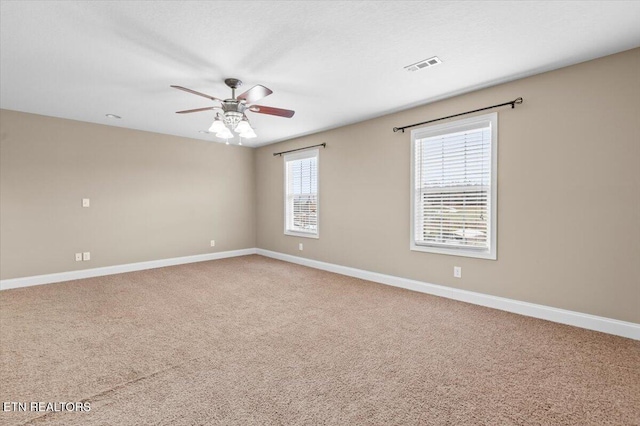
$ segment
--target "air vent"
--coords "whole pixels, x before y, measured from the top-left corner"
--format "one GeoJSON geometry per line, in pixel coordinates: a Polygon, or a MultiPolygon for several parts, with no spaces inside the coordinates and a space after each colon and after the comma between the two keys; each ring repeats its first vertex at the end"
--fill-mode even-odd
{"type": "Polygon", "coordinates": [[[414,64],[404,67],[406,70],[411,71],[416,71],[422,69],[423,69],[437,65],[443,62],[437,57],[435,56],[430,58],[429,58],[414,64]]]}

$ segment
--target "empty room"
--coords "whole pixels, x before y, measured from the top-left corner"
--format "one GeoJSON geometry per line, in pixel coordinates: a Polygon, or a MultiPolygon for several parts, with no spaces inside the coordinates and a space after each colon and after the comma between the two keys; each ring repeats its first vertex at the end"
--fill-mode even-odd
{"type": "Polygon", "coordinates": [[[0,1],[0,425],[640,425],[640,1],[0,1]]]}

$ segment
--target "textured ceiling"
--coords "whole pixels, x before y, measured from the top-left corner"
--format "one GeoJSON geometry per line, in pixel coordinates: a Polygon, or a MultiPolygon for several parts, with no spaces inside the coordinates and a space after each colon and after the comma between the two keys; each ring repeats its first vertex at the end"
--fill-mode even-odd
{"type": "Polygon", "coordinates": [[[345,125],[469,91],[637,47],[640,43],[640,2],[594,1],[507,1],[477,2],[381,1],[257,1],[253,2],[127,1],[2,1],[0,13],[0,107],[7,109],[219,142],[213,135],[197,133],[210,127],[213,111],[178,116],[174,111],[215,105],[206,99],[170,88],[173,83],[221,98],[230,97],[230,91],[222,81],[229,76],[244,80],[243,90],[259,83],[275,91],[259,104],[296,110],[292,119],[248,113],[259,137],[244,144],[258,146],[345,125]],[[402,67],[436,55],[443,64],[416,72],[408,72],[402,67]],[[123,117],[117,121],[104,117],[109,112],[123,117]]]}

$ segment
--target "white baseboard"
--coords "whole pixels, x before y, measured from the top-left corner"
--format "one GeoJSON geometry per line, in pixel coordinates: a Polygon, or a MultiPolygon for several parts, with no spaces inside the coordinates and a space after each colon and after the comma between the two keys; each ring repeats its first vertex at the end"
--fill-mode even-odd
{"type": "Polygon", "coordinates": [[[640,324],[628,322],[572,311],[474,292],[388,275],[318,261],[257,248],[257,254],[272,258],[340,274],[375,282],[465,302],[555,322],[579,327],[638,340],[640,340],[640,324]]]}
{"type": "Polygon", "coordinates": [[[65,272],[11,279],[0,280],[0,290],[4,290],[73,280],[115,274],[137,271],[190,263],[206,261],[246,255],[256,254],[256,248],[245,249],[204,254],[165,259],[96,268],[65,272]]]}

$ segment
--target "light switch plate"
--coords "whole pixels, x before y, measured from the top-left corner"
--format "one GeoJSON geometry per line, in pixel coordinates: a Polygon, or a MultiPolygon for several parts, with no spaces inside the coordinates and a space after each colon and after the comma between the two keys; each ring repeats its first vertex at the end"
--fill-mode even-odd
{"type": "Polygon", "coordinates": [[[82,207],[90,207],[90,199],[88,198],[83,198],[82,201],[82,207]]]}

